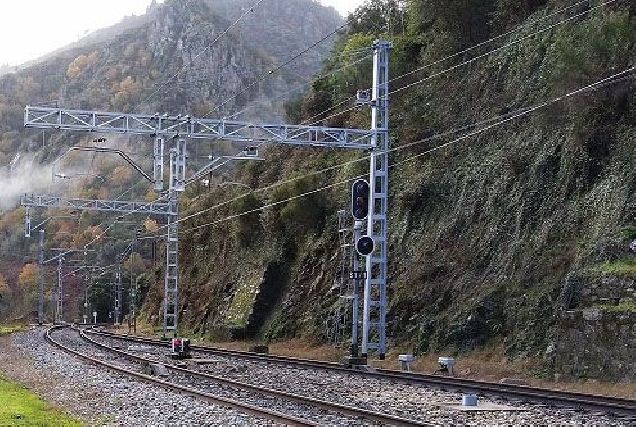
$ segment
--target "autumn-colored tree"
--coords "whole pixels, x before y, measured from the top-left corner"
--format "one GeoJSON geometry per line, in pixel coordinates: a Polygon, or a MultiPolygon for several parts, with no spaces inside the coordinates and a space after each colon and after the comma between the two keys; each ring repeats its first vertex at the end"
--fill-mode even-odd
{"type": "Polygon", "coordinates": [[[132,170],[129,166],[125,166],[117,166],[113,171],[110,178],[110,182],[114,185],[119,186],[126,184],[132,179],[132,170]]]}
{"type": "Polygon", "coordinates": [[[39,265],[30,263],[29,264],[25,264],[19,276],[19,280],[20,290],[25,291],[35,288],[39,280],[39,265]]]}
{"type": "Polygon", "coordinates": [[[85,69],[89,66],[95,63],[98,53],[94,52],[89,55],[81,55],[75,58],[69,65],[67,71],[67,77],[71,78],[75,78],[85,69]]]}
{"type": "Polygon", "coordinates": [[[11,305],[12,293],[10,288],[4,276],[0,273],[0,319],[4,320],[7,318],[7,314],[8,309],[11,305]]]}
{"type": "Polygon", "coordinates": [[[36,291],[39,280],[39,266],[35,264],[25,264],[19,276],[19,282],[20,290],[19,299],[28,307],[32,307],[36,299],[36,291]]]}
{"type": "Polygon", "coordinates": [[[150,218],[147,218],[144,222],[144,226],[147,233],[157,233],[159,228],[157,221],[150,218]]]}

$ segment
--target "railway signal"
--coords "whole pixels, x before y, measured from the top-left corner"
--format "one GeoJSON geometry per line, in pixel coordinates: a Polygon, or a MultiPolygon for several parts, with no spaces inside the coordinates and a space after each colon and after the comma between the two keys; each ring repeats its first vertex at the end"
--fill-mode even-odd
{"type": "Polygon", "coordinates": [[[366,256],[372,253],[374,249],[374,242],[372,238],[368,236],[363,236],[356,241],[356,250],[361,256],[366,256]]]}
{"type": "Polygon", "coordinates": [[[352,215],[355,220],[363,220],[367,218],[369,210],[369,200],[370,188],[368,182],[362,179],[360,179],[355,181],[352,187],[352,192],[351,211],[352,215]]]}

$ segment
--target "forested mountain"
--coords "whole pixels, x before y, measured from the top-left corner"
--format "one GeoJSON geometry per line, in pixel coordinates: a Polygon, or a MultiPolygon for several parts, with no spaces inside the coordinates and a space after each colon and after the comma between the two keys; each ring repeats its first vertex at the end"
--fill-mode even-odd
{"type": "MultiPolygon", "coordinates": [[[[312,87],[286,104],[287,121],[364,128],[370,127],[370,111],[353,106],[356,91],[371,86],[370,47],[375,39],[391,40],[390,163],[390,294],[389,331],[392,347],[425,352],[443,351],[464,354],[478,348],[498,348],[506,357],[537,360],[537,373],[633,380],[634,343],[636,259],[628,244],[636,237],[635,182],[636,103],[633,66],[636,55],[636,6],[629,0],[586,1],[440,0],[370,0],[350,17],[347,31],[339,36],[312,87]]],[[[348,209],[350,181],[369,169],[361,154],[334,150],[269,146],[260,150],[265,159],[225,170],[226,180],[251,187],[249,192],[239,185],[193,187],[184,193],[181,253],[181,297],[184,331],[220,338],[237,337],[266,340],[301,337],[325,343],[329,320],[340,298],[331,291],[337,274],[339,248],[337,210],[348,209]]],[[[81,136],[48,134],[42,150],[40,134],[20,131],[23,105],[60,98],[64,106],[101,109],[227,115],[257,103],[246,117],[258,120],[281,118],[280,97],[312,73],[322,51],[314,49],[297,68],[287,67],[244,95],[241,89],[342,23],[333,12],[312,2],[265,1],[268,7],[199,56],[204,45],[244,11],[249,2],[195,2],[196,8],[175,0],[151,7],[151,20],[140,20],[139,26],[58,54],[17,73],[0,77],[0,145],[6,165],[18,149],[34,152],[37,161],[51,160],[66,145],[81,143],[81,136]],[[181,69],[188,69],[166,87],[157,85],[181,69]],[[271,23],[280,18],[280,30],[271,23]]],[[[100,167],[110,186],[89,179],[78,192],[88,198],[116,197],[137,179],[120,164],[106,161],[100,167]]],[[[144,278],[143,317],[156,325],[163,292],[161,267],[144,278]]],[[[14,225],[22,218],[18,210],[2,217],[6,252],[20,244],[14,225]]],[[[83,215],[78,225],[67,226],[80,244],[99,218],[83,215]]],[[[143,185],[127,196],[153,197],[143,185]]]]}
{"type": "MultiPolygon", "coordinates": [[[[243,3],[230,1],[167,0],[161,3],[153,3],[144,16],[126,18],[119,24],[100,30],[73,44],[8,72],[0,76],[0,165],[4,190],[0,198],[4,210],[14,210],[21,193],[31,192],[106,199],[118,197],[133,199],[156,197],[122,159],[111,155],[70,154],[57,161],[71,145],[93,145],[93,135],[23,129],[24,106],[29,105],[61,106],[66,108],[143,113],[163,113],[221,117],[232,114],[239,119],[271,120],[282,121],[284,114],[282,93],[298,93],[313,74],[319,71],[324,52],[329,51],[333,38],[322,44],[319,50],[276,73],[267,74],[295,54],[341,25],[342,19],[330,8],[325,8],[310,0],[273,2],[267,7],[256,7],[237,22],[236,12],[245,12],[243,3]],[[52,181],[51,163],[55,160],[57,172],[74,179],[52,181]],[[298,27],[306,28],[301,34],[288,35],[298,27]]],[[[35,241],[22,238],[21,210],[4,213],[2,220],[4,274],[17,294],[33,293],[33,288],[25,292],[19,285],[19,273],[25,258],[32,261],[35,241]]],[[[61,247],[82,241],[81,235],[99,232],[100,228],[87,233],[86,227],[105,220],[105,216],[84,214],[79,222],[75,219],[52,220],[47,226],[47,235],[55,237],[46,244],[50,247],[61,247]],[[61,229],[71,238],[61,238],[57,232],[61,229]]],[[[151,148],[142,138],[108,136],[99,144],[124,149],[144,168],[152,165],[151,148]]],[[[195,169],[210,154],[223,154],[223,146],[199,148],[193,146],[190,166],[195,169]]],[[[41,211],[34,220],[47,218],[41,211]]]]}

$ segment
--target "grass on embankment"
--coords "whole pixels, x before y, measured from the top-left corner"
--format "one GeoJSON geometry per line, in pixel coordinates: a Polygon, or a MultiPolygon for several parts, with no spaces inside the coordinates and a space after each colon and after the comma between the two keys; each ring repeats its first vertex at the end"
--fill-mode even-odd
{"type": "Polygon", "coordinates": [[[8,381],[0,377],[0,426],[10,426],[75,427],[79,427],[83,425],[81,422],[72,418],[68,415],[44,401],[21,385],[8,381]]]}
{"type": "Polygon", "coordinates": [[[3,336],[18,332],[24,329],[24,325],[0,325],[0,337],[3,336]]]}

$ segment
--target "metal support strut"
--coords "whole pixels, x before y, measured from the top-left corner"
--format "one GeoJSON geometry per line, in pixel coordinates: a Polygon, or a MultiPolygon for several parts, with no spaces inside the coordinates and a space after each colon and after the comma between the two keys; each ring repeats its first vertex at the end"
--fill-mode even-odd
{"type": "Polygon", "coordinates": [[[178,251],[178,223],[179,193],[185,189],[185,169],[186,149],[185,140],[180,139],[176,141],[176,146],[170,150],[170,181],[168,202],[170,206],[170,213],[168,216],[166,250],[166,257],[164,313],[164,336],[167,331],[174,331],[174,336],[177,337],[178,319],[178,296],[179,274],[178,251]]]}
{"type": "Polygon", "coordinates": [[[63,311],[63,300],[62,277],[62,265],[64,258],[59,256],[58,261],[58,266],[57,270],[58,276],[58,283],[57,288],[55,293],[56,297],[55,323],[59,324],[62,323],[63,314],[62,309],[63,311]]]}
{"type": "Polygon", "coordinates": [[[115,284],[114,301],[114,325],[119,327],[120,323],[121,310],[123,281],[122,274],[122,266],[124,261],[123,256],[118,264],[117,275],[115,284]]]}
{"type": "Polygon", "coordinates": [[[388,128],[389,106],[389,62],[390,42],[376,41],[374,47],[373,83],[371,104],[372,112],[373,148],[371,156],[369,186],[370,184],[369,213],[367,223],[367,235],[374,240],[374,251],[366,258],[366,277],[364,289],[363,323],[362,332],[362,355],[366,356],[370,350],[378,350],[380,359],[384,358],[387,350],[386,335],[388,244],[388,226],[387,222],[388,206],[388,165],[389,133],[388,128]]]}
{"type": "Polygon", "coordinates": [[[44,313],[44,230],[40,228],[39,233],[39,251],[38,253],[39,271],[38,302],[38,324],[41,325],[43,324],[44,313]]]}

